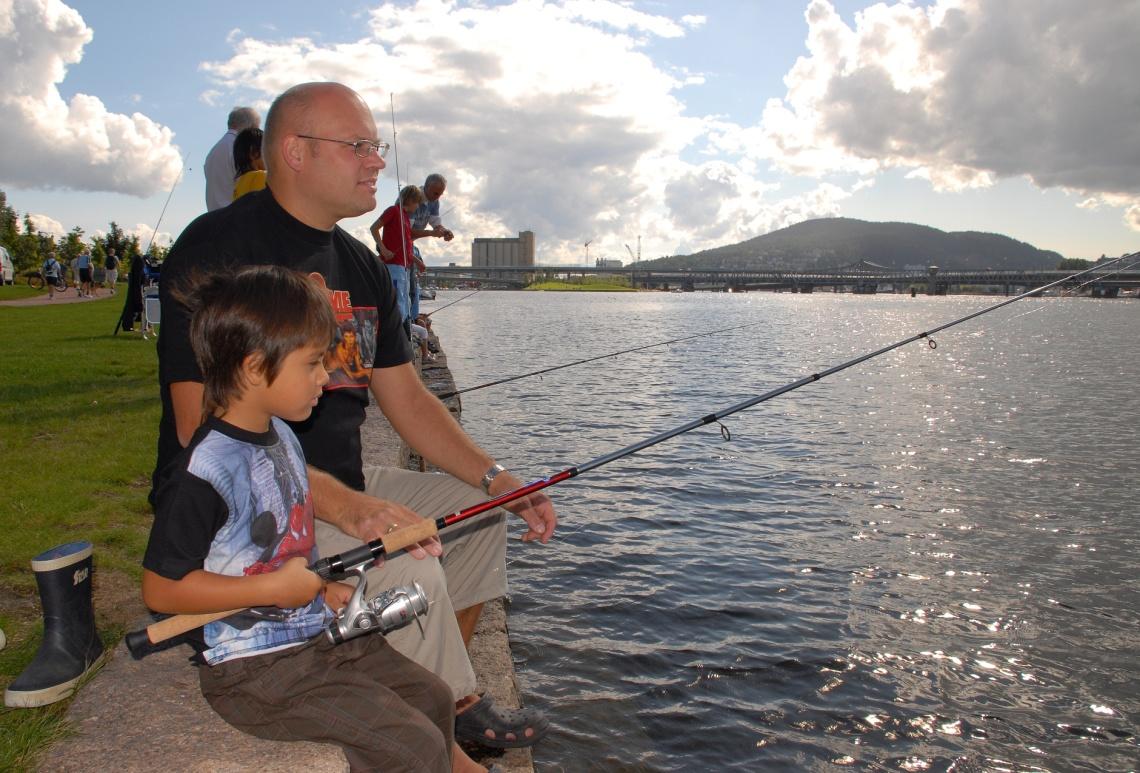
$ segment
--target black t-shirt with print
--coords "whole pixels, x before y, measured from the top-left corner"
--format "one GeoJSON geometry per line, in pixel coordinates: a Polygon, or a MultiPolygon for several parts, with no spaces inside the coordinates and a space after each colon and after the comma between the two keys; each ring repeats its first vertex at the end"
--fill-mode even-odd
{"type": "Polygon", "coordinates": [[[268,189],[246,195],[226,207],[200,216],[182,232],[163,265],[160,293],[162,316],[158,345],[162,414],[151,498],[169,464],[180,451],[170,395],[170,383],[203,380],[189,341],[189,314],[173,293],[191,273],[233,270],[246,265],[277,264],[308,273],[320,273],[331,291],[339,327],[337,341],[330,350],[330,382],[309,420],[291,425],[301,442],[308,463],[331,474],[354,489],[364,489],[360,430],[368,400],[368,385],[372,367],[393,367],[411,361],[413,354],[403,330],[399,308],[389,274],[365,245],[337,226],[330,232],[309,228],[281,208],[268,189]]]}

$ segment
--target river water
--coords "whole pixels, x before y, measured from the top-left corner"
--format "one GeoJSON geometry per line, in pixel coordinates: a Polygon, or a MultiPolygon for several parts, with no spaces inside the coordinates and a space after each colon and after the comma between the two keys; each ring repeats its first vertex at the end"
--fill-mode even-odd
{"type": "MultiPolygon", "coordinates": [[[[510,544],[511,646],[525,702],[545,709],[557,728],[534,752],[539,771],[846,770],[1130,770],[1140,758],[1137,636],[1140,618],[1136,497],[1140,301],[1045,298],[1024,300],[936,335],[937,349],[917,342],[725,419],[730,441],[712,424],[551,488],[562,523],[547,547],[510,544]]],[[[641,351],[463,395],[467,432],[527,481],[549,475],[990,305],[992,298],[766,294],[582,294],[483,292],[433,316],[459,388],[583,358],[734,325],[751,327],[641,351]]],[[[462,295],[443,291],[428,311],[462,295]]]]}

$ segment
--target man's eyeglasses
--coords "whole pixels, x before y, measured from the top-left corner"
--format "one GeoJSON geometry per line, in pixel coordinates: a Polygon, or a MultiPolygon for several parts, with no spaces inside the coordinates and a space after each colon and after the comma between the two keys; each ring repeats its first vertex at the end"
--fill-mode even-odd
{"type": "Polygon", "coordinates": [[[381,158],[385,158],[390,146],[387,142],[377,142],[363,139],[354,141],[349,141],[306,135],[295,135],[300,138],[314,140],[331,142],[351,146],[356,156],[360,158],[368,158],[370,154],[374,152],[381,158]]]}

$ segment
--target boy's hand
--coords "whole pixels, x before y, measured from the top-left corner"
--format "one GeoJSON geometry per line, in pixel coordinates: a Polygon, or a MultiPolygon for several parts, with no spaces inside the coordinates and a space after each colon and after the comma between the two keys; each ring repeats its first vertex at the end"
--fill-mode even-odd
{"type": "Polygon", "coordinates": [[[294,608],[302,606],[313,600],[321,590],[324,584],[319,575],[309,570],[307,561],[301,557],[294,557],[286,562],[277,570],[263,576],[270,582],[270,596],[274,605],[280,608],[294,608]]]}
{"type": "Polygon", "coordinates": [[[335,612],[339,612],[348,602],[354,590],[353,586],[339,582],[330,582],[325,586],[324,601],[329,608],[335,612]]]}

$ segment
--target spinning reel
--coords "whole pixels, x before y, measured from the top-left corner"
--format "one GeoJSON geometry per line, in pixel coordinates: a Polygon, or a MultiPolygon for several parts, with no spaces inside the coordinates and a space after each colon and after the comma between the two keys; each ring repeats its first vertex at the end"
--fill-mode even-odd
{"type": "Polygon", "coordinates": [[[414,620],[420,628],[421,636],[426,636],[420,619],[428,613],[429,601],[421,585],[417,581],[410,585],[395,586],[371,599],[366,599],[367,585],[364,566],[348,569],[344,574],[356,576],[359,581],[349,601],[327,628],[327,636],[332,643],[339,644],[356,637],[375,632],[384,634],[403,627],[414,620]]]}

